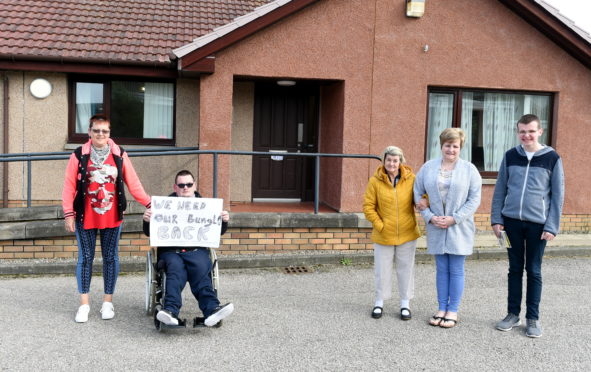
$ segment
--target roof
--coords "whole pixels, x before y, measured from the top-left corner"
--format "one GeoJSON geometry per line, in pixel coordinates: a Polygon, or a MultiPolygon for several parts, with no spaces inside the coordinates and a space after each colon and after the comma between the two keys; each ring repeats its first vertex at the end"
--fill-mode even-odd
{"type": "Polygon", "coordinates": [[[250,12],[272,0],[83,0],[66,0],[58,1],[36,0],[1,0],[0,5],[0,59],[58,59],[62,61],[78,61],[159,65],[171,65],[171,51],[194,41],[194,39],[209,33],[216,28],[232,22],[236,18],[250,12]]]}
{"type": "MultiPolygon", "coordinates": [[[[213,73],[215,64],[215,53],[320,0],[68,0],[58,1],[36,0],[0,0],[0,68],[31,70],[48,69],[48,63],[53,63],[52,70],[59,71],[126,74],[135,73],[174,76],[174,70],[213,73]],[[79,67],[80,63],[93,64],[93,69],[79,67]]],[[[543,0],[498,0],[587,66],[591,69],[591,36],[543,0]]]]}
{"type": "Polygon", "coordinates": [[[292,1],[293,0],[275,0],[262,6],[247,14],[239,17],[235,19],[231,22],[216,28],[212,32],[195,39],[190,43],[174,50],[173,52],[177,57],[181,57],[229,33],[234,30],[247,24],[292,1]]]}
{"type": "Polygon", "coordinates": [[[555,17],[557,18],[589,43],[591,44],[591,36],[588,32],[576,25],[574,21],[569,18],[561,13],[558,9],[543,0],[533,0],[545,9],[555,17]]]}

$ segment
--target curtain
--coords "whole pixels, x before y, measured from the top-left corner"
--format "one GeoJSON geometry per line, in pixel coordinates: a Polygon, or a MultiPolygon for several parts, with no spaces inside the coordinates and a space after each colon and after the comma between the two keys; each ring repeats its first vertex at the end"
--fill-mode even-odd
{"type": "Polygon", "coordinates": [[[462,97],[462,107],[461,128],[465,134],[465,142],[460,154],[462,159],[469,161],[472,161],[472,123],[474,104],[473,96],[473,92],[463,92],[462,97]]]}
{"type": "Polygon", "coordinates": [[[548,96],[528,95],[524,95],[524,110],[523,114],[534,114],[540,118],[540,124],[544,131],[540,139],[540,143],[544,144],[548,144],[549,115],[549,105],[550,99],[548,96]]]}
{"type": "Polygon", "coordinates": [[[173,84],[167,83],[145,83],[144,102],[144,115],[143,138],[161,138],[168,139],[172,138],[173,116],[173,96],[174,98],[173,84]]]}
{"type": "Polygon", "coordinates": [[[452,126],[453,112],[453,103],[454,95],[446,93],[429,93],[429,114],[428,125],[427,156],[428,161],[441,155],[440,149],[439,136],[444,129],[452,126]]]}
{"type": "Polygon", "coordinates": [[[98,112],[99,106],[102,106],[103,100],[103,84],[97,83],[76,83],[76,133],[86,133],[88,130],[89,121],[90,117],[98,112]]]}
{"type": "Polygon", "coordinates": [[[521,115],[518,110],[516,95],[500,93],[485,93],[484,98],[483,123],[484,133],[484,171],[498,171],[501,162],[505,151],[510,148],[515,146],[518,142],[515,129],[515,123],[521,115]]]}

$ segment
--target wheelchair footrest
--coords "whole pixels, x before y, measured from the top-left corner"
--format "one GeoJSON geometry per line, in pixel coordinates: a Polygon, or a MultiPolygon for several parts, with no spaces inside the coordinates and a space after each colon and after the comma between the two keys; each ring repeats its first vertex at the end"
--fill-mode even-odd
{"type": "MultiPolygon", "coordinates": [[[[193,328],[204,327],[206,327],[205,322],[204,324],[205,318],[206,317],[195,317],[193,321],[193,328]]],[[[217,328],[221,327],[222,323],[221,319],[214,327],[217,328]]]]}
{"type": "Polygon", "coordinates": [[[205,322],[205,318],[203,317],[195,317],[193,320],[193,328],[201,327],[205,327],[204,320],[205,322]]]}
{"type": "Polygon", "coordinates": [[[185,328],[187,327],[185,319],[177,319],[179,320],[179,324],[177,325],[168,325],[162,322],[160,322],[160,326],[161,328],[172,329],[181,328],[185,328]]]}

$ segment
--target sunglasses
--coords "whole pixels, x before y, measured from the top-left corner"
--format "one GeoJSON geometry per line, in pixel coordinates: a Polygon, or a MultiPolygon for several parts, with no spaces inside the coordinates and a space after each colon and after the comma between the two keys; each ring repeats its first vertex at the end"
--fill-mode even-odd
{"type": "Polygon", "coordinates": [[[177,188],[178,187],[181,189],[186,188],[184,187],[190,188],[195,184],[193,183],[181,183],[177,184],[177,188]]]}
{"type": "Polygon", "coordinates": [[[102,134],[106,135],[110,133],[110,130],[104,129],[92,129],[92,131],[93,133],[98,134],[102,133],[102,134]]]}

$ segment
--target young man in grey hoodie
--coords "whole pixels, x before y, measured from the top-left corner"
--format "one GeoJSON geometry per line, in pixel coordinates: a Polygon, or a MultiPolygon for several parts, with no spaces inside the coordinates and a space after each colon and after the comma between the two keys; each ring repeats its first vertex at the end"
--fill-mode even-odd
{"type": "Polygon", "coordinates": [[[546,243],[551,240],[558,234],[564,197],[564,176],[561,158],[552,147],[539,144],[539,138],[543,133],[538,116],[530,114],[521,117],[516,125],[520,144],[506,152],[499,170],[492,203],[491,222],[495,234],[499,237],[502,230],[506,231],[511,246],[508,250],[509,265],[508,280],[508,314],[504,319],[497,323],[496,328],[502,331],[508,331],[521,324],[519,316],[521,308],[522,294],[522,281],[524,266],[527,273],[526,312],[526,335],[530,337],[540,337],[542,333],[539,317],[539,306],[542,289],[541,265],[546,243]]]}

